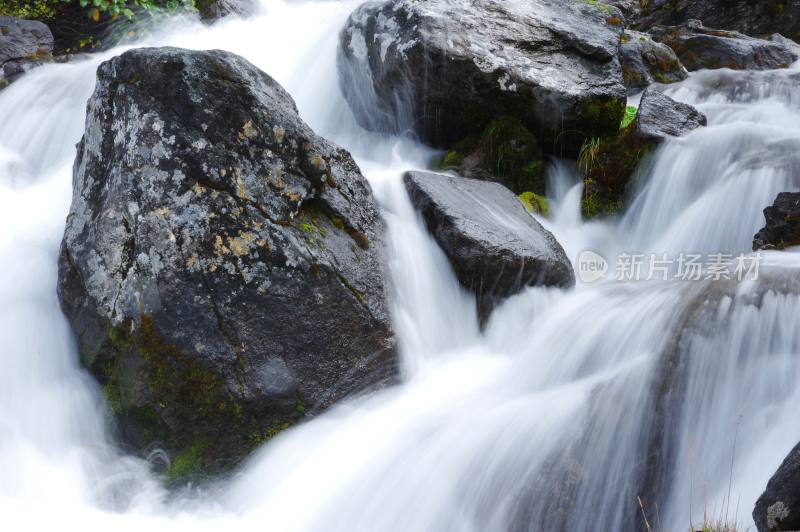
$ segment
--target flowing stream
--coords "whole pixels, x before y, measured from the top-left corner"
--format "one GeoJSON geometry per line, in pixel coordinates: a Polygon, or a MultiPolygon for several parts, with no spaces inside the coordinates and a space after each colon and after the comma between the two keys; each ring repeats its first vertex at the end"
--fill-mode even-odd
{"type": "MultiPolygon", "coordinates": [[[[351,150],[372,185],[390,230],[387,258],[393,281],[390,298],[402,356],[403,384],[372,396],[342,405],[269,441],[230,479],[169,494],[144,460],[124,455],[116,447],[98,386],[80,369],[71,333],[56,300],[57,254],[71,195],[71,166],[98,64],[122,49],[72,63],[38,68],[0,93],[0,415],[0,514],[8,531],[80,524],[82,529],[148,530],[400,531],[633,530],[644,523],[637,495],[652,526],[660,531],[687,530],[706,513],[752,527],[750,512],[768,479],[800,436],[795,406],[800,398],[800,253],[765,253],[758,281],[600,281],[570,290],[530,289],[500,306],[483,332],[478,329],[473,297],[460,288],[447,262],[414,213],[400,181],[403,171],[428,167],[435,153],[409,139],[368,133],[357,126],[340,92],[335,62],[338,31],[358,2],[262,0],[259,16],[204,27],[192,19],[176,19],[143,44],[225,49],[242,55],[281,82],[296,99],[302,116],[316,131],[351,150]]],[[[587,248],[612,260],[621,253],[746,253],[764,220],[761,211],[781,191],[800,191],[800,70],[761,73],[701,72],[666,92],[697,107],[709,116],[709,126],[666,144],[643,166],[634,197],[622,219],[588,223],[579,220],[580,181],[571,162],[553,161],[549,178],[553,215],[542,223],[553,231],[574,261],[587,248]]]]}

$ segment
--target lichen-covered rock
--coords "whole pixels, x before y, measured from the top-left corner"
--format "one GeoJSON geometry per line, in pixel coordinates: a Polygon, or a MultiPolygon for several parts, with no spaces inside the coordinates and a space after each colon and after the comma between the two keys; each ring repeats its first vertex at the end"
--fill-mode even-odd
{"type": "Polygon", "coordinates": [[[800,245],[800,193],[783,192],[779,194],[772,205],[764,209],[766,224],[754,237],[753,250],[784,249],[788,247],[800,245]]]}
{"type": "Polygon", "coordinates": [[[252,447],[295,421],[340,399],[393,378],[395,366],[382,269],[383,226],[367,183],[349,153],[315,134],[299,117],[293,100],[274,80],[240,57],[223,51],[190,51],[173,48],[134,49],[103,63],[87,111],[86,127],[74,167],[73,197],[60,254],[58,292],[62,307],[77,336],[81,360],[102,385],[126,443],[140,449],[155,441],[176,453],[177,473],[220,469],[235,463],[252,447]]]}
{"type": "Polygon", "coordinates": [[[394,0],[366,3],[352,14],[340,36],[339,57],[340,79],[346,97],[358,121],[367,129],[383,131],[415,131],[423,141],[446,148],[471,135],[480,135],[495,117],[509,116],[517,118],[538,137],[544,150],[575,155],[585,138],[609,134],[617,128],[625,108],[625,92],[618,55],[623,23],[619,10],[606,5],[555,0],[527,0],[523,2],[422,0],[394,0]]]}
{"type": "Polygon", "coordinates": [[[793,39],[800,39],[800,0],[650,0],[645,5],[641,17],[638,21],[641,27],[648,28],[654,25],[676,25],[694,19],[703,21],[707,26],[737,31],[752,36],[767,36],[776,31],[793,39]]]}
{"type": "Polygon", "coordinates": [[[405,186],[416,209],[420,211],[428,229],[449,259],[460,282],[478,295],[478,309],[484,321],[497,301],[515,294],[527,286],[537,285],[554,286],[572,286],[575,281],[573,269],[563,249],[550,232],[543,228],[527,211],[524,205],[510,190],[498,183],[424,172],[407,172],[404,177],[405,186]]]}
{"type": "Polygon", "coordinates": [[[752,515],[757,528],[758,532],[794,531],[800,530],[800,444],[797,444],[788,454],[781,465],[769,481],[764,492],[757,501],[752,515]]]}
{"type": "Polygon", "coordinates": [[[654,40],[664,43],[673,49],[685,67],[689,70],[728,68],[736,70],[762,70],[788,67],[797,59],[797,55],[789,47],[779,42],[754,38],[737,32],[705,28],[700,21],[691,20],[680,26],[659,26],[651,28],[650,32],[654,40]]]}
{"type": "Polygon", "coordinates": [[[668,138],[683,136],[694,130],[707,124],[707,117],[692,106],[675,101],[656,89],[650,88],[644,92],[634,120],[626,127],[620,130],[616,136],[604,139],[597,139],[584,147],[579,162],[585,173],[585,183],[582,200],[582,215],[587,219],[616,214],[623,209],[626,189],[631,182],[642,159],[668,138]]]}
{"type": "Polygon", "coordinates": [[[545,158],[539,146],[538,139],[517,119],[510,117],[499,117],[489,124],[480,137],[469,137],[455,144],[443,157],[439,167],[445,170],[454,170],[464,177],[494,181],[501,183],[516,193],[533,192],[543,196],[545,192],[545,158]]]}
{"type": "Polygon", "coordinates": [[[52,59],[53,45],[53,36],[48,26],[39,21],[27,20],[4,16],[0,16],[0,89],[16,79],[29,69],[52,59]]]}
{"type": "Polygon", "coordinates": [[[638,92],[654,82],[666,84],[681,81],[688,77],[688,73],[679,60],[672,49],[664,44],[653,41],[648,34],[627,30],[622,35],[620,51],[620,59],[623,70],[624,82],[630,93],[638,92]]]}

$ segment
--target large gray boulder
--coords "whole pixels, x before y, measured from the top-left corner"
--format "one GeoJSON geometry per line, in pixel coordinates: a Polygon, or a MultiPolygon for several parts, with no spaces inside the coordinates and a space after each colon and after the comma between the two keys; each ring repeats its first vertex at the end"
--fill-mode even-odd
{"type": "Polygon", "coordinates": [[[0,16],[0,88],[15,80],[29,69],[44,62],[52,60],[53,45],[54,41],[53,36],[47,25],[38,21],[26,20],[5,16],[0,16]]]}
{"type": "Polygon", "coordinates": [[[694,130],[707,125],[707,119],[705,115],[692,106],[672,99],[661,91],[654,89],[649,89],[643,94],[634,124],[633,133],[638,142],[658,144],[671,137],[682,137],[694,130]]]}
{"type": "Polygon", "coordinates": [[[703,26],[700,21],[691,20],[679,26],[658,26],[649,30],[654,40],[664,43],[673,49],[685,67],[689,70],[728,68],[736,70],[762,70],[789,67],[798,57],[792,48],[780,42],[754,38],[737,32],[713,29],[703,26]]]}
{"type": "Polygon", "coordinates": [[[428,229],[449,259],[461,284],[478,294],[478,306],[482,319],[486,318],[496,302],[519,292],[527,286],[539,285],[567,287],[573,285],[575,281],[573,269],[563,249],[553,236],[536,221],[512,192],[499,183],[425,172],[407,172],[404,177],[404,183],[415,208],[420,211],[428,229]]]}
{"type": "Polygon", "coordinates": [[[576,154],[584,139],[609,134],[617,128],[624,112],[626,94],[618,54],[624,19],[615,7],[553,0],[451,2],[447,0],[394,0],[365,3],[352,14],[340,36],[339,57],[340,77],[344,93],[359,122],[369,130],[415,131],[423,141],[446,148],[471,135],[480,135],[492,119],[502,116],[516,117],[539,138],[545,151],[576,154]]]}
{"type": "Polygon", "coordinates": [[[624,82],[630,93],[635,93],[644,89],[649,85],[655,82],[666,84],[682,81],[688,77],[688,73],[679,60],[672,49],[664,44],[656,42],[647,34],[630,30],[626,30],[621,38],[620,59],[623,70],[624,82]]]}
{"type": "Polygon", "coordinates": [[[764,209],[766,224],[754,237],[753,250],[765,250],[776,249],[780,250],[790,247],[800,245],[800,193],[784,192],[779,194],[772,205],[764,209]]]}
{"type": "Polygon", "coordinates": [[[758,532],[794,531],[800,530],[800,444],[797,444],[788,454],[781,465],[769,481],[764,492],[757,501],[752,515],[757,528],[758,532]]]}
{"type": "Polygon", "coordinates": [[[299,118],[293,99],[274,80],[238,56],[222,51],[190,51],[172,48],[134,49],[103,63],[87,110],[86,129],[75,163],[72,203],[61,248],[58,291],[62,307],[76,334],[82,362],[100,382],[126,442],[137,449],[156,442],[179,455],[182,475],[190,458],[195,472],[213,470],[235,463],[255,445],[294,422],[349,395],[392,380],[395,366],[382,267],[383,227],[369,187],[349,153],[317,135],[299,118]]]}

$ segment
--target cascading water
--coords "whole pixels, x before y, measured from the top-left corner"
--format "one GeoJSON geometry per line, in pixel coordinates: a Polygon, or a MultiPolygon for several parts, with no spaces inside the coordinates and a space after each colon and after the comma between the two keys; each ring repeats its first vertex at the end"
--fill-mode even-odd
{"type": "MultiPolygon", "coordinates": [[[[27,528],[77,522],[90,529],[235,529],[376,531],[505,530],[628,530],[643,525],[636,498],[641,497],[649,519],[663,530],[684,530],[706,510],[715,516],[725,512],[746,526],[754,501],[786,452],[800,439],[792,407],[800,396],[800,336],[795,320],[800,308],[796,279],[800,255],[767,254],[759,281],[605,281],[568,290],[530,289],[496,310],[483,333],[478,330],[473,298],[459,287],[445,258],[418,221],[399,181],[403,170],[426,167],[434,153],[409,139],[368,133],[358,128],[339,90],[335,60],[338,29],[358,2],[295,2],[264,0],[259,16],[246,20],[227,20],[208,28],[181,18],[144,44],[226,49],[241,54],[281,82],[297,100],[303,118],[320,133],[350,149],[369,178],[388,224],[393,316],[403,357],[403,385],[342,405],[270,441],[230,480],[169,495],[143,461],[117,451],[97,386],[82,372],[55,294],[57,251],[70,198],[70,170],[97,64],[120,50],[74,63],[38,68],[0,94],[0,299],[4,302],[0,324],[0,510],[6,521],[27,528]]],[[[800,94],[792,83],[798,72],[733,73],[700,73],[668,90],[672,96],[697,106],[709,116],[709,127],[662,146],[647,167],[628,213],[621,220],[583,224],[579,215],[580,186],[572,164],[555,160],[549,180],[554,215],[543,223],[554,232],[574,260],[583,249],[594,249],[610,259],[621,252],[690,253],[745,253],[762,221],[761,209],[780,191],[799,189],[793,147],[800,141],[800,94]]]]}

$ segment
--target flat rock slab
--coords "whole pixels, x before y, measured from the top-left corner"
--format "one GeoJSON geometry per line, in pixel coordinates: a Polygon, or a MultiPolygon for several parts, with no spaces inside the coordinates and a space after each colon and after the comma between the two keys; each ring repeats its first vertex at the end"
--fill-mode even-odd
{"type": "Polygon", "coordinates": [[[574,272],[565,252],[554,236],[536,221],[512,192],[499,183],[425,172],[407,172],[404,177],[404,183],[415,208],[420,211],[429,231],[448,257],[460,282],[479,296],[479,307],[484,314],[489,312],[494,301],[516,294],[526,287],[537,285],[567,287],[574,285],[574,272]]]}

